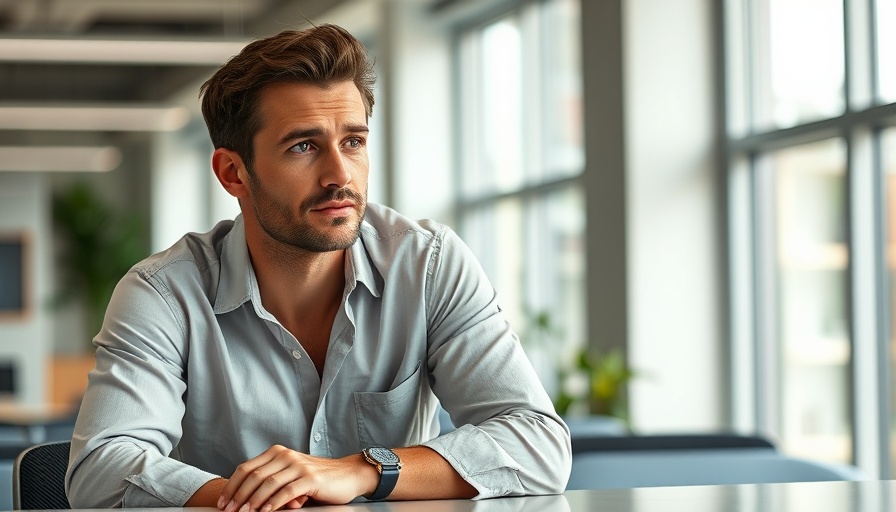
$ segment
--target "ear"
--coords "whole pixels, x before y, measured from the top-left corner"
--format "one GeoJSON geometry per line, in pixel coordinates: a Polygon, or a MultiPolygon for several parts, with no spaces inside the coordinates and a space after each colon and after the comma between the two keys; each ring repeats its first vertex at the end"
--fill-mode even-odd
{"type": "Polygon", "coordinates": [[[245,181],[247,178],[247,170],[239,154],[234,151],[224,148],[217,148],[212,155],[212,168],[218,180],[226,191],[231,195],[237,198],[242,198],[248,195],[248,186],[245,181]]]}

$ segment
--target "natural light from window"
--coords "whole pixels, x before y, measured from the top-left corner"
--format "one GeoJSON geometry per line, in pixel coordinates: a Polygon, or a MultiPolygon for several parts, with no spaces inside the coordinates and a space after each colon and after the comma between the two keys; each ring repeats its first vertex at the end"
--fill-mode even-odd
{"type": "Polygon", "coordinates": [[[845,103],[843,91],[844,76],[843,21],[843,0],[766,0],[760,4],[767,10],[767,32],[759,28],[760,45],[765,51],[760,53],[760,71],[757,75],[760,110],[758,122],[761,128],[791,126],[804,122],[837,115],[843,112],[845,103]]]}
{"type": "Polygon", "coordinates": [[[583,170],[582,84],[580,59],[579,4],[576,0],[530,0],[509,7],[507,12],[460,31],[458,35],[460,151],[458,214],[461,236],[478,257],[497,292],[499,303],[518,333],[526,351],[550,395],[555,398],[559,391],[558,368],[575,362],[577,350],[585,344],[584,233],[585,203],[578,179],[583,170]]]}
{"type": "Polygon", "coordinates": [[[846,203],[846,148],[841,139],[830,139],[820,142],[792,147],[772,153],[770,160],[776,180],[777,198],[776,202],[778,263],[778,305],[782,394],[781,398],[782,440],[788,451],[796,455],[845,463],[852,457],[851,442],[849,382],[851,351],[847,305],[847,276],[849,256],[845,233],[846,203]]]}
{"type": "Polygon", "coordinates": [[[524,82],[521,69],[521,35],[516,17],[511,17],[491,25],[483,31],[481,40],[482,48],[481,74],[482,78],[482,137],[484,141],[481,152],[492,172],[485,175],[491,178],[490,182],[485,184],[488,189],[506,190],[518,187],[523,179],[522,131],[523,127],[522,110],[522,89],[524,82]]]}

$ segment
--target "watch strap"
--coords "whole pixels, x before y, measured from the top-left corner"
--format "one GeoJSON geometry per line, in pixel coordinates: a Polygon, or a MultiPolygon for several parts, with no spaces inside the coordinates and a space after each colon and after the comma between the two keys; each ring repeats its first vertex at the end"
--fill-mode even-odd
{"type": "Polygon", "coordinates": [[[368,500],[377,501],[382,500],[388,497],[394,489],[397,483],[399,475],[399,468],[395,465],[381,465],[379,484],[374,492],[368,496],[368,500]]]}
{"type": "Polygon", "coordinates": [[[375,466],[380,474],[380,480],[374,492],[365,496],[368,500],[375,501],[379,501],[388,497],[394,489],[398,480],[400,469],[400,463],[395,464],[391,463],[384,463],[376,459],[369,455],[367,450],[363,450],[363,455],[366,460],[375,466]]]}

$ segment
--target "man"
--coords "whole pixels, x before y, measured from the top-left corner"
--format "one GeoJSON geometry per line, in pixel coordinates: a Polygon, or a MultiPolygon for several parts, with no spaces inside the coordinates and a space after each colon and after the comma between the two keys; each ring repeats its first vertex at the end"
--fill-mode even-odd
{"type": "Polygon", "coordinates": [[[357,499],[430,499],[554,493],[563,491],[570,471],[570,437],[498,307],[494,292],[469,250],[450,229],[430,221],[413,222],[385,207],[366,203],[368,163],[366,148],[374,76],[362,44],[340,27],[325,25],[255,41],[221,68],[201,89],[203,113],[215,148],[211,165],[221,185],[240,202],[241,215],[204,234],[189,234],[167,250],[136,265],[118,284],[96,342],[96,360],[76,425],[66,486],[74,507],[214,506],[226,512],[271,511],[312,502],[338,504],[357,499]],[[438,437],[437,408],[439,401],[460,428],[438,437]]]}

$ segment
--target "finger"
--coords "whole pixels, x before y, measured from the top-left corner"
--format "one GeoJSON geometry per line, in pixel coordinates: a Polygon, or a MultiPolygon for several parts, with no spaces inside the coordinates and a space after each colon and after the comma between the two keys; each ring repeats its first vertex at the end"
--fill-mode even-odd
{"type": "MultiPolygon", "coordinates": [[[[250,497],[245,501],[250,510],[261,510],[265,505],[270,504],[268,512],[279,509],[292,499],[305,494],[301,492],[297,484],[301,480],[302,474],[298,468],[287,464],[279,471],[266,477],[257,487],[250,497]],[[274,503],[270,502],[274,496],[278,496],[274,503]]],[[[270,467],[275,463],[271,462],[265,468],[270,467]]]]}
{"type": "Polygon", "coordinates": [[[265,464],[271,461],[275,456],[270,449],[257,456],[241,464],[237,467],[222,491],[222,495],[227,499],[231,499],[238,488],[240,487],[247,476],[265,464]]]}
{"type": "MultiPolygon", "coordinates": [[[[300,496],[291,500],[278,509],[281,510],[285,510],[298,509],[303,508],[306,503],[308,502],[309,498],[308,496],[300,496]]],[[[272,507],[271,506],[270,510],[278,510],[272,507]]],[[[266,510],[263,506],[261,510],[266,510]]]]}
{"type": "Polygon", "coordinates": [[[277,456],[284,447],[275,446],[256,457],[245,462],[238,467],[230,478],[223,491],[218,503],[227,502],[223,512],[235,512],[241,509],[248,499],[268,476],[283,469],[283,461],[278,461],[277,456]]]}
{"type": "Polygon", "coordinates": [[[258,510],[276,491],[298,477],[296,471],[289,471],[289,466],[280,464],[277,459],[259,468],[248,476],[234,494],[232,501],[239,506],[238,512],[246,512],[258,510]]]}
{"type": "Polygon", "coordinates": [[[309,501],[310,497],[306,496],[301,496],[296,498],[295,498],[288,503],[286,507],[291,508],[301,508],[309,501]]]}
{"type": "Polygon", "coordinates": [[[270,512],[282,509],[295,508],[300,508],[309,500],[307,485],[302,479],[294,479],[282,487],[273,494],[261,508],[258,512],[270,512]],[[291,506],[291,504],[298,504],[298,506],[291,506]]]}

